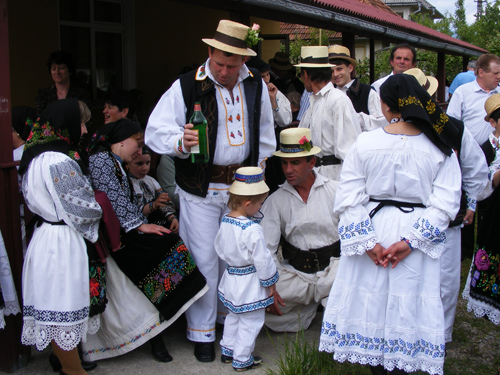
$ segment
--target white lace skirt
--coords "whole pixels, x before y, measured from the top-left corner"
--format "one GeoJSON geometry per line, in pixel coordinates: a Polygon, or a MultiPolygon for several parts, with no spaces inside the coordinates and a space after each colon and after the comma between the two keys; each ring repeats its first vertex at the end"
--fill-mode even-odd
{"type": "Polygon", "coordinates": [[[85,341],[87,333],[95,333],[99,327],[99,315],[89,321],[89,279],[88,260],[86,246],[82,237],[67,225],[51,225],[44,222],[35,232],[28,248],[23,268],[23,297],[24,301],[22,343],[26,345],[36,345],[37,350],[43,350],[53,339],[63,350],[71,350],[81,341],[85,341]]]}
{"type": "MultiPolygon", "coordinates": [[[[444,315],[440,295],[440,265],[438,259],[433,259],[420,250],[416,249],[395,268],[376,266],[366,254],[342,256],[336,278],[332,287],[324,315],[320,343],[320,351],[334,352],[334,359],[343,362],[347,360],[354,363],[367,364],[374,366],[382,365],[389,371],[398,368],[410,372],[420,370],[435,374],[443,374],[445,342],[444,331],[444,315]]],[[[409,224],[415,219],[414,214],[402,214],[397,208],[387,207],[378,212],[372,221],[381,245],[387,247],[397,241],[406,233],[409,224]]]]}

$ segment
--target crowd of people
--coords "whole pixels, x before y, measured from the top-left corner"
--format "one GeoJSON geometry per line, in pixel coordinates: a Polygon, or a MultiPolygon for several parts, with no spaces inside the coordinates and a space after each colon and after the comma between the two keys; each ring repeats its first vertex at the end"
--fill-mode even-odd
{"type": "MultiPolygon", "coordinates": [[[[172,361],[161,334],[184,313],[187,339],[194,343],[194,356],[201,362],[215,361],[216,324],[223,324],[220,359],[240,372],[261,366],[263,358],[253,355],[255,339],[264,325],[275,332],[295,332],[308,328],[319,310],[324,310],[319,349],[333,354],[333,360],[368,364],[373,374],[403,374],[419,370],[442,375],[447,343],[451,342],[460,281],[461,246],[469,241],[473,222],[479,226],[477,238],[471,247],[472,263],[463,295],[471,312],[500,324],[500,255],[494,236],[498,220],[500,169],[500,58],[491,54],[480,55],[471,72],[460,74],[449,89],[452,96],[446,113],[434,98],[439,82],[417,68],[417,51],[406,42],[392,48],[390,58],[392,73],[367,86],[356,77],[357,62],[346,46],[302,46],[299,64],[292,66],[286,53],[278,52],[267,64],[251,49],[258,40],[259,28],[221,19],[213,38],[202,39],[208,46],[208,60],[194,71],[181,75],[160,98],[144,130],[135,117],[133,97],[125,90],[110,91],[104,98],[104,123],[87,143],[81,142],[91,116],[88,95],[70,82],[75,64],[66,52],[52,53],[47,63],[54,85],[37,94],[35,109],[17,108],[13,131],[14,155],[19,162],[20,188],[27,208],[34,216],[25,232],[33,232],[25,253],[23,273],[23,343],[42,350],[51,344],[50,365],[62,374],[82,375],[96,367],[96,361],[128,353],[149,340],[153,357],[162,362],[172,361]],[[206,137],[190,121],[197,103],[206,120],[206,137]],[[198,162],[192,157],[205,137],[208,148],[208,162],[198,162]],[[149,175],[154,153],[162,156],[155,178],[149,175]]],[[[16,300],[10,304],[14,313],[20,310],[16,300]]]]}

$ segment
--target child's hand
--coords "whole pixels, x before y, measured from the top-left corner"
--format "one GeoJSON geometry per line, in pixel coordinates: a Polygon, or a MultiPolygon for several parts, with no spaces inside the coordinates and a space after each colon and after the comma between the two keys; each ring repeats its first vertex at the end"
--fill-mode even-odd
{"type": "Polygon", "coordinates": [[[164,207],[165,207],[166,203],[170,200],[168,194],[166,193],[161,193],[157,198],[154,203],[154,208],[157,209],[164,207]]]}
{"type": "Polygon", "coordinates": [[[169,228],[173,233],[178,234],[179,232],[179,224],[178,219],[174,217],[173,220],[172,220],[169,228]]]}
{"type": "Polygon", "coordinates": [[[276,284],[271,285],[269,288],[270,293],[269,293],[268,297],[274,296],[274,303],[266,308],[266,312],[275,315],[282,316],[283,314],[280,309],[279,305],[283,306],[287,306],[286,305],[279,294],[276,290],[276,284]]]}

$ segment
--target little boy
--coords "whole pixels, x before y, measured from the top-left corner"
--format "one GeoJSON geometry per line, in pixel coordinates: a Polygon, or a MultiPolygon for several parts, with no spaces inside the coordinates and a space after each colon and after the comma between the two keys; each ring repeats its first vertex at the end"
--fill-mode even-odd
{"type": "Polygon", "coordinates": [[[230,196],[228,204],[231,212],[224,216],[218,233],[215,240],[215,249],[220,258],[228,264],[221,279],[218,290],[219,298],[229,311],[225,320],[223,337],[220,343],[222,352],[221,361],[225,363],[232,363],[233,368],[237,371],[244,371],[259,367],[262,362],[262,358],[252,355],[256,339],[265,321],[265,308],[274,302],[275,285],[279,277],[276,266],[266,245],[262,228],[259,224],[262,217],[255,218],[267,196],[269,189],[263,180],[263,171],[257,167],[244,167],[238,169],[235,174],[235,180],[229,190],[230,196]]]}

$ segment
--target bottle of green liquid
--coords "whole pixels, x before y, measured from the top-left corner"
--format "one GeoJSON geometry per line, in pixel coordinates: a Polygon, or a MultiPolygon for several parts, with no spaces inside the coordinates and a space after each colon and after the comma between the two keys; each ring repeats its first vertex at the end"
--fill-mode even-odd
{"type": "Polygon", "coordinates": [[[194,112],[189,121],[195,126],[191,129],[198,132],[198,145],[191,147],[191,163],[207,163],[209,160],[209,149],[207,127],[207,121],[201,110],[201,106],[199,102],[195,102],[194,108],[194,112]]]}

